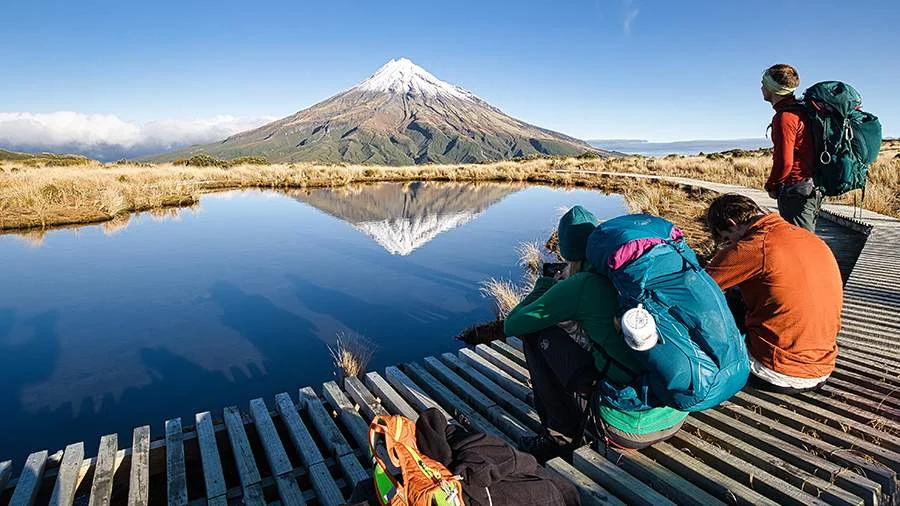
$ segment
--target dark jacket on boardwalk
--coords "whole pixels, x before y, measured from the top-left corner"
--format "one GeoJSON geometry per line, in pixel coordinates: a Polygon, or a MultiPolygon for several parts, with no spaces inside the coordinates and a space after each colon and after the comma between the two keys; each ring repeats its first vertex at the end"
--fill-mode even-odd
{"type": "Polygon", "coordinates": [[[497,437],[482,433],[472,433],[454,425],[449,425],[443,415],[437,409],[429,409],[422,413],[416,423],[416,434],[417,444],[421,452],[447,466],[450,471],[462,477],[463,490],[465,503],[470,506],[580,506],[580,497],[572,484],[539,465],[533,456],[519,451],[497,437]]]}

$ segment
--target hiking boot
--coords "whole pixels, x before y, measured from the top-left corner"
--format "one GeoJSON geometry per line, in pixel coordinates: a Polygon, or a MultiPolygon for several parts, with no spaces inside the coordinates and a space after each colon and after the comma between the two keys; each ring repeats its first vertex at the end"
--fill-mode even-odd
{"type": "Polygon", "coordinates": [[[521,438],[520,443],[520,447],[521,451],[532,454],[538,461],[542,463],[559,456],[564,456],[572,451],[571,445],[558,438],[546,433],[534,436],[521,438]]]}

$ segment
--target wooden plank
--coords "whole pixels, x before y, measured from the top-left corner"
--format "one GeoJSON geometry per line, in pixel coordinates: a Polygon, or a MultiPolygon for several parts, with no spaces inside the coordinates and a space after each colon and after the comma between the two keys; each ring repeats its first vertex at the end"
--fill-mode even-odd
{"type": "Polygon", "coordinates": [[[283,446],[268,409],[262,398],[250,400],[250,413],[264,450],[271,472],[275,478],[278,491],[283,504],[288,505],[305,505],[302,493],[292,474],[293,467],[283,446]]]}
{"type": "Polygon", "coordinates": [[[378,396],[381,403],[390,413],[402,415],[414,421],[418,419],[418,412],[404,400],[400,394],[383,378],[376,372],[370,372],[365,375],[364,380],[365,384],[374,395],[378,396]]]}
{"type": "Polygon", "coordinates": [[[382,406],[380,401],[368,390],[358,378],[354,377],[344,379],[344,387],[347,393],[350,397],[359,407],[360,412],[366,421],[371,421],[377,415],[389,415],[388,411],[382,406]]]}
{"type": "Polygon", "coordinates": [[[608,459],[664,496],[682,506],[712,506],[723,505],[725,504],[669,469],[663,466],[638,451],[616,451],[608,448],[606,451],[608,459]]]}
{"type": "Polygon", "coordinates": [[[89,506],[106,506],[110,504],[116,460],[117,446],[117,434],[106,435],[101,437],[96,463],[94,467],[94,476],[90,493],[89,506]]]}
{"type": "Polygon", "coordinates": [[[0,461],[0,493],[5,489],[6,485],[10,479],[12,474],[12,461],[0,461]]]}
{"type": "Polygon", "coordinates": [[[647,454],[662,464],[724,501],[729,503],[747,506],[760,505],[777,506],[778,503],[735,481],[709,466],[679,451],[668,443],[662,442],[654,445],[645,450],[647,454]]]}
{"type": "Polygon", "coordinates": [[[573,455],[573,466],[592,480],[622,499],[626,503],[638,506],[666,506],[675,504],[633,476],[592,450],[587,446],[583,446],[575,451],[573,455]]]}
{"type": "Polygon", "coordinates": [[[34,501],[40,487],[41,478],[45,468],[48,456],[47,450],[33,453],[28,456],[9,503],[9,506],[30,506],[34,501]]]}
{"type": "MultiPolygon", "coordinates": [[[[695,414],[720,429],[727,431],[728,423],[732,423],[728,416],[740,422],[751,423],[755,426],[747,425],[747,428],[758,428],[757,433],[762,434],[761,442],[771,437],[774,447],[766,447],[769,453],[778,454],[778,448],[789,449],[793,447],[805,449],[813,457],[821,457],[846,468],[848,471],[859,469],[864,477],[878,483],[886,494],[893,494],[896,489],[896,474],[890,469],[844,449],[792,428],[771,420],[742,406],[727,402],[721,405],[717,412],[711,411],[695,414]],[[720,425],[709,421],[718,419],[719,413],[729,415],[721,420],[726,423],[720,425]]],[[[800,457],[791,462],[800,467],[805,461],[800,457]]],[[[841,479],[844,473],[835,473],[836,479],[841,479]]],[[[856,477],[856,473],[847,476],[856,477]]]]}
{"type": "Polygon", "coordinates": [[[295,405],[290,397],[288,393],[281,393],[276,395],[276,409],[287,429],[293,443],[300,455],[302,463],[308,467],[324,462],[324,458],[318,448],[312,436],[301,419],[295,405]]]}
{"type": "Polygon", "coordinates": [[[524,402],[529,404],[533,404],[533,393],[531,388],[511,376],[470,349],[464,348],[459,351],[459,357],[462,362],[468,364],[489,379],[524,402]]]}
{"type": "Polygon", "coordinates": [[[212,417],[209,412],[195,413],[195,423],[205,484],[206,496],[209,501],[227,495],[227,489],[223,474],[214,427],[212,421],[212,417]]]}
{"type": "Polygon", "coordinates": [[[133,429],[133,435],[131,453],[131,467],[129,475],[129,485],[128,506],[145,506],[149,503],[150,447],[150,426],[146,425],[133,429]]]}
{"type": "Polygon", "coordinates": [[[301,458],[302,462],[307,468],[317,500],[322,504],[329,506],[336,506],[343,503],[344,499],[338,487],[330,473],[322,455],[311,435],[303,423],[293,402],[287,393],[276,394],[276,409],[289,433],[291,439],[301,458]]]}
{"type": "Polygon", "coordinates": [[[820,439],[845,448],[854,448],[865,451],[873,458],[897,472],[900,468],[900,454],[846,433],[839,429],[835,429],[794,412],[744,392],[740,392],[731,400],[774,418],[782,424],[801,430],[814,430],[820,439]]]}
{"type": "Polygon", "coordinates": [[[242,416],[236,406],[230,406],[225,408],[223,417],[238,471],[240,481],[242,486],[243,500],[244,504],[264,506],[266,504],[262,494],[261,480],[254,456],[245,432],[242,416]]]}
{"type": "MultiPolygon", "coordinates": [[[[839,430],[862,438],[868,441],[876,441],[879,446],[895,451],[900,451],[900,438],[889,433],[875,428],[869,425],[841,415],[832,410],[827,410],[806,402],[798,396],[789,396],[772,392],[758,391],[752,391],[753,397],[765,399],[771,402],[789,405],[791,410],[839,430]]],[[[873,417],[867,418],[870,422],[873,417]]]]}
{"type": "Polygon", "coordinates": [[[519,441],[524,437],[533,437],[536,433],[519,421],[495,402],[468,383],[443,363],[434,357],[426,357],[424,361],[426,370],[479,412],[514,441],[519,441]]]}
{"type": "Polygon", "coordinates": [[[388,381],[412,406],[415,410],[419,413],[433,407],[441,411],[448,420],[454,417],[451,414],[431,398],[415,383],[410,379],[398,368],[394,366],[390,366],[385,369],[385,375],[388,381]]]}
{"type": "Polygon", "coordinates": [[[476,388],[487,395],[528,427],[536,432],[542,430],[543,426],[539,417],[534,408],[508,392],[469,365],[464,363],[451,353],[444,353],[441,358],[448,367],[463,377],[476,388]]]}
{"type": "Polygon", "coordinates": [[[318,435],[334,456],[345,477],[351,483],[351,488],[361,481],[368,479],[370,475],[361,466],[353,450],[349,445],[313,390],[309,387],[300,389],[299,402],[301,409],[305,409],[318,435]]]}
{"type": "Polygon", "coordinates": [[[626,506],[623,502],[610,493],[601,486],[593,481],[587,476],[560,458],[556,457],[546,463],[546,468],[572,483],[578,491],[583,505],[588,506],[626,506]]]}
{"type": "Polygon", "coordinates": [[[179,506],[187,504],[187,487],[183,439],[183,431],[180,417],[165,421],[166,441],[166,456],[167,492],[168,504],[179,506]]]}
{"type": "MultiPolygon", "coordinates": [[[[718,448],[685,431],[681,431],[669,440],[670,444],[711,466],[725,475],[782,505],[807,506],[826,506],[828,503],[802,491],[789,483],[774,475],[718,448]]],[[[862,503],[861,499],[856,503],[862,503]]]]}
{"type": "MultiPolygon", "coordinates": [[[[814,475],[775,456],[766,453],[752,444],[715,428],[693,417],[689,417],[686,421],[685,426],[688,431],[702,436],[704,440],[711,440],[735,457],[740,459],[782,479],[803,491],[808,491],[825,500],[830,504],[837,504],[845,506],[858,506],[865,503],[864,499],[858,496],[835,487],[836,482],[827,481],[814,475]]],[[[877,499],[870,491],[867,495],[870,503],[874,503],[877,499]]]]}
{"type": "Polygon", "coordinates": [[[404,369],[413,380],[444,406],[448,407],[453,414],[453,418],[471,430],[494,435],[517,447],[517,443],[461,399],[419,365],[414,363],[404,364],[404,369]]]}
{"type": "Polygon", "coordinates": [[[515,349],[521,352],[523,351],[524,347],[522,340],[517,337],[510,336],[506,338],[506,343],[513,347],[515,349]]]}
{"type": "Polygon", "coordinates": [[[492,348],[516,364],[527,369],[527,363],[523,351],[516,349],[503,341],[496,340],[490,342],[490,347],[492,348]]]}
{"type": "Polygon", "coordinates": [[[84,458],[84,446],[82,442],[78,442],[67,446],[64,452],[64,456],[61,463],[49,504],[53,506],[68,506],[72,504],[79,479],[82,465],[84,458]]]}
{"type": "Polygon", "coordinates": [[[357,448],[366,448],[369,442],[368,437],[368,433],[369,425],[362,418],[356,410],[354,406],[334,381],[324,383],[322,392],[325,399],[337,413],[340,420],[355,442],[357,448]]]}
{"type": "Polygon", "coordinates": [[[480,344],[476,346],[476,353],[517,380],[527,385],[530,385],[530,374],[526,368],[514,362],[510,359],[497,351],[484,344],[480,344]]]}

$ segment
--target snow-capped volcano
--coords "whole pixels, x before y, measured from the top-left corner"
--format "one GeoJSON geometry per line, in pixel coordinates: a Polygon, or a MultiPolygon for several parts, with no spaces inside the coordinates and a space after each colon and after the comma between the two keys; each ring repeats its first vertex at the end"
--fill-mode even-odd
{"type": "Polygon", "coordinates": [[[404,256],[425,245],[440,234],[463,225],[475,219],[488,208],[519,189],[513,186],[440,183],[384,183],[341,190],[323,189],[293,192],[294,198],[348,223],[374,240],[391,254],[404,256]]]}
{"type": "Polygon", "coordinates": [[[509,116],[463,88],[443,81],[404,57],[388,62],[367,79],[347,90],[309,108],[253,130],[234,135],[218,143],[194,147],[156,157],[158,161],[171,160],[203,153],[226,159],[242,156],[264,156],[273,162],[311,161],[335,163],[340,162],[403,165],[426,163],[472,163],[533,155],[579,155],[588,151],[606,154],[580,140],[523,122],[509,116]]]}
{"type": "Polygon", "coordinates": [[[388,93],[407,95],[411,97],[425,96],[436,97],[444,95],[466,100],[481,100],[470,92],[460,87],[444,82],[406,58],[400,58],[389,62],[380,68],[370,77],[351,89],[363,92],[388,93]]]}

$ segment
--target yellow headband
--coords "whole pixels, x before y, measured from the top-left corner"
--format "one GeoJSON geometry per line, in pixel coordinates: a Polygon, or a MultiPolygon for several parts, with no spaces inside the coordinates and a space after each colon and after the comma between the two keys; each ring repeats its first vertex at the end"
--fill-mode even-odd
{"type": "Polygon", "coordinates": [[[775,81],[767,70],[762,77],[762,85],[770,92],[775,95],[784,96],[793,94],[797,88],[784,86],[775,81]]]}

